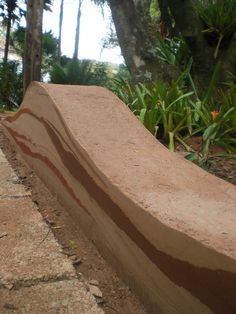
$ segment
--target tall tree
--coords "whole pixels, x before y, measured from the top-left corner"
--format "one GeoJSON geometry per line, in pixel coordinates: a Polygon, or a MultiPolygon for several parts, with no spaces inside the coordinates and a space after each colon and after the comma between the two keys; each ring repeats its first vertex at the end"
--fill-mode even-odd
{"type": "Polygon", "coordinates": [[[59,24],[59,30],[58,45],[58,60],[60,63],[61,53],[61,46],[62,30],[63,19],[64,5],[64,0],[61,0],[60,9],[59,24]]]}
{"type": "Polygon", "coordinates": [[[27,3],[26,26],[25,44],[24,63],[24,93],[29,85],[32,81],[40,81],[41,77],[41,68],[42,46],[42,24],[43,18],[44,0],[28,0],[27,3]]]}
{"type": "Polygon", "coordinates": [[[75,42],[73,58],[75,60],[79,59],[78,58],[79,43],[80,35],[80,25],[81,13],[81,9],[83,1],[84,0],[79,0],[77,15],[76,33],[75,36],[75,42]]]}
{"type": "Polygon", "coordinates": [[[208,85],[209,80],[217,64],[221,64],[221,74],[219,77],[219,83],[226,81],[230,78],[231,74],[236,75],[236,2],[233,0],[224,1],[220,0],[206,2],[200,1],[195,2],[187,0],[168,0],[171,11],[177,25],[181,33],[189,47],[194,61],[193,68],[195,81],[199,88],[203,88],[208,85]]]}
{"type": "Polygon", "coordinates": [[[138,14],[133,0],[108,0],[108,3],[111,9],[113,19],[115,26],[119,44],[127,66],[134,81],[145,80],[157,80],[162,79],[167,80],[176,75],[175,69],[171,66],[160,61],[157,56],[153,53],[155,49],[152,37],[149,36],[149,32],[144,26],[138,14]]]}
{"type": "MultiPolygon", "coordinates": [[[[49,72],[50,68],[52,65],[57,60],[58,46],[58,39],[53,35],[52,31],[48,31],[50,32],[44,32],[42,35],[42,59],[41,68],[42,74],[47,73],[49,72]]],[[[10,44],[14,49],[18,56],[22,57],[22,65],[24,62],[24,54],[25,48],[24,50],[25,40],[25,27],[19,26],[11,33],[11,37],[10,44]]]]}
{"type": "Polygon", "coordinates": [[[111,10],[121,51],[132,77],[136,80],[142,80],[148,77],[154,80],[170,78],[175,76],[176,72],[166,64],[160,61],[157,56],[157,49],[158,41],[155,41],[155,35],[149,28],[148,18],[144,18],[144,15],[150,14],[149,4],[159,3],[159,8],[161,12],[161,21],[173,32],[172,26],[176,27],[173,34],[178,33],[186,42],[192,55],[193,61],[192,73],[196,84],[198,88],[206,89],[215,68],[220,69],[219,79],[224,82],[233,75],[236,76],[236,4],[235,0],[229,0],[225,1],[219,0],[204,1],[198,0],[147,0],[143,1],[139,0],[92,0],[97,4],[103,4],[107,2],[111,10]],[[141,9],[138,8],[145,3],[145,8],[141,9]]]}
{"type": "Polygon", "coordinates": [[[178,1],[174,0],[169,0],[169,5],[173,16],[180,30],[182,35],[186,41],[191,51],[193,57],[195,74],[195,81],[198,76],[198,85],[201,85],[201,81],[204,86],[212,73],[213,69],[213,63],[214,61],[212,57],[208,57],[213,55],[212,54],[213,49],[206,44],[204,33],[203,35],[204,26],[201,20],[200,20],[192,2],[193,1],[185,0],[178,1]],[[206,63],[206,57],[209,60],[206,63]],[[181,1],[181,8],[179,6],[181,1]]]}
{"type": "Polygon", "coordinates": [[[13,23],[20,20],[24,13],[24,12],[19,6],[17,0],[2,0],[0,6],[1,13],[0,14],[3,20],[3,25],[7,26],[6,27],[5,47],[4,48],[4,63],[7,63],[8,59],[9,50],[10,38],[11,28],[13,23]]]}

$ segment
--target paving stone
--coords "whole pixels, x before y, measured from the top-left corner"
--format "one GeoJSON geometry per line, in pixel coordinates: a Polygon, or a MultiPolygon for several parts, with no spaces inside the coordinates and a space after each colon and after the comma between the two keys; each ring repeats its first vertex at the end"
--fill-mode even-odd
{"type": "Polygon", "coordinates": [[[0,296],[0,313],[3,314],[60,314],[68,313],[73,314],[94,314],[92,313],[100,314],[104,312],[100,309],[99,309],[90,293],[85,289],[84,284],[76,280],[70,280],[68,281],[40,284],[36,286],[23,288],[16,290],[5,290],[1,292],[2,298],[0,296]]]}
{"type": "Polygon", "coordinates": [[[22,184],[16,184],[16,175],[6,160],[0,148],[0,313],[3,314],[13,313],[18,314],[63,314],[104,313],[98,307],[94,298],[91,293],[87,291],[85,283],[78,280],[71,261],[62,253],[62,249],[55,239],[51,231],[29,197],[30,193],[26,191],[22,184]]]}
{"type": "Polygon", "coordinates": [[[17,285],[24,282],[24,286],[33,282],[51,280],[57,278],[66,278],[75,277],[74,269],[71,263],[61,251],[61,247],[59,246],[50,230],[36,209],[32,207],[31,199],[11,199],[1,200],[0,207],[0,211],[1,215],[0,219],[1,231],[8,235],[0,239],[0,285],[17,285]]]}

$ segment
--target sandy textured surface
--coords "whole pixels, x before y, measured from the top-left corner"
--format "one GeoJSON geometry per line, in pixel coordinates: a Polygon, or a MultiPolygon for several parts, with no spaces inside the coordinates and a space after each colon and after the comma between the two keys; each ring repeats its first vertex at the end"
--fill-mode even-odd
{"type": "Polygon", "coordinates": [[[136,290],[146,302],[152,312],[159,311],[165,313],[236,313],[235,295],[236,285],[236,214],[236,187],[209,174],[163,147],[137,120],[123,103],[111,93],[103,88],[51,85],[36,83],[31,85],[19,112],[4,122],[6,132],[30,164],[49,187],[55,192],[71,214],[83,226],[89,237],[93,240],[119,272],[136,290]]]}
{"type": "Polygon", "coordinates": [[[19,179],[6,160],[0,148],[0,314],[12,313],[21,314],[45,314],[68,313],[72,314],[79,313],[104,313],[98,308],[92,293],[87,291],[87,287],[85,283],[78,280],[74,269],[70,260],[62,253],[62,249],[56,241],[51,231],[44,221],[30,198],[30,192],[25,190],[19,179]]]}
{"type": "Polygon", "coordinates": [[[7,290],[1,291],[0,304],[1,314],[10,314],[8,313],[17,314],[101,314],[104,312],[99,309],[94,301],[94,297],[85,289],[85,285],[77,280],[67,280],[50,283],[43,283],[30,287],[24,287],[18,290],[7,290]]]}

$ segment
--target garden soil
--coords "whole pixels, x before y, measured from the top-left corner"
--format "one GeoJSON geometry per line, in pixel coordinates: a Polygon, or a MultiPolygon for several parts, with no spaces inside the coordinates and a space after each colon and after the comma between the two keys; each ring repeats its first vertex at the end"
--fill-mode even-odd
{"type": "MultiPolygon", "coordinates": [[[[236,160],[234,159],[225,158],[219,157],[213,157],[219,154],[225,154],[225,152],[221,147],[213,146],[210,150],[209,156],[211,161],[209,167],[207,171],[235,185],[236,185],[236,160]]],[[[192,137],[194,138],[189,138],[186,142],[193,150],[198,151],[199,151],[202,143],[202,141],[201,137],[192,137]]],[[[179,146],[179,150],[183,150],[184,149],[179,146]]]]}

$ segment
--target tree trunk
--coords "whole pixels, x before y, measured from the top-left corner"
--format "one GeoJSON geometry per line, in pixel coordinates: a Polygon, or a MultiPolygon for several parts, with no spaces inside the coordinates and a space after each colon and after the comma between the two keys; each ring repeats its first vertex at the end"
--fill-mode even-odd
{"type": "Polygon", "coordinates": [[[151,19],[150,14],[150,7],[152,0],[134,0],[135,8],[137,13],[141,19],[143,24],[143,19],[144,21],[144,23],[149,23],[151,19]]]}
{"type": "Polygon", "coordinates": [[[230,43],[226,52],[224,53],[223,54],[221,59],[222,61],[221,65],[220,78],[222,83],[223,83],[234,80],[235,82],[236,78],[236,31],[235,29],[234,33],[231,38],[230,43]]]}
{"type": "Polygon", "coordinates": [[[80,26],[81,12],[81,8],[83,0],[79,0],[79,3],[77,15],[77,22],[75,38],[75,44],[73,58],[74,60],[78,60],[79,41],[80,37],[80,26]]]}
{"type": "Polygon", "coordinates": [[[44,0],[28,0],[27,4],[26,27],[25,42],[24,65],[24,93],[29,85],[32,81],[40,81],[41,77],[41,69],[42,47],[42,24],[43,16],[44,0]]]}
{"type": "Polygon", "coordinates": [[[160,61],[152,52],[153,47],[152,42],[148,36],[148,32],[146,32],[137,15],[133,0],[108,0],[116,30],[119,44],[128,69],[134,82],[143,81],[169,80],[176,76],[176,70],[171,66],[160,61]]]}
{"type": "Polygon", "coordinates": [[[193,72],[196,84],[199,89],[204,89],[208,86],[209,80],[213,72],[216,61],[214,58],[214,47],[210,47],[204,36],[203,32],[204,28],[202,23],[193,5],[192,1],[186,0],[168,0],[169,4],[172,14],[181,33],[188,45],[192,55],[193,59],[193,72]]]}
{"type": "Polygon", "coordinates": [[[58,62],[60,62],[61,54],[61,43],[62,31],[63,15],[64,4],[64,0],[61,0],[60,10],[59,25],[59,30],[58,45],[58,62]]]}
{"type": "MultiPolygon", "coordinates": [[[[179,33],[175,25],[173,28],[172,21],[172,17],[169,11],[169,7],[168,0],[158,0],[159,7],[161,15],[160,20],[162,29],[163,27],[163,33],[172,38],[175,36],[179,35],[179,33]]],[[[164,37],[166,36],[161,36],[164,37]]]]}
{"type": "Polygon", "coordinates": [[[231,38],[226,39],[223,45],[219,49],[217,56],[213,56],[217,45],[212,45],[207,37],[207,33],[203,33],[204,27],[193,5],[192,1],[186,0],[168,0],[171,11],[177,24],[191,51],[193,58],[193,69],[194,81],[199,90],[206,90],[208,87],[216,65],[218,63],[221,65],[218,78],[216,82],[223,87],[225,82],[229,80],[232,81],[232,75],[236,77],[236,31],[232,34],[231,38]]]}
{"type": "Polygon", "coordinates": [[[6,36],[5,40],[4,55],[4,64],[6,64],[8,60],[9,46],[10,42],[10,38],[11,24],[11,14],[8,14],[7,25],[6,36]]]}

